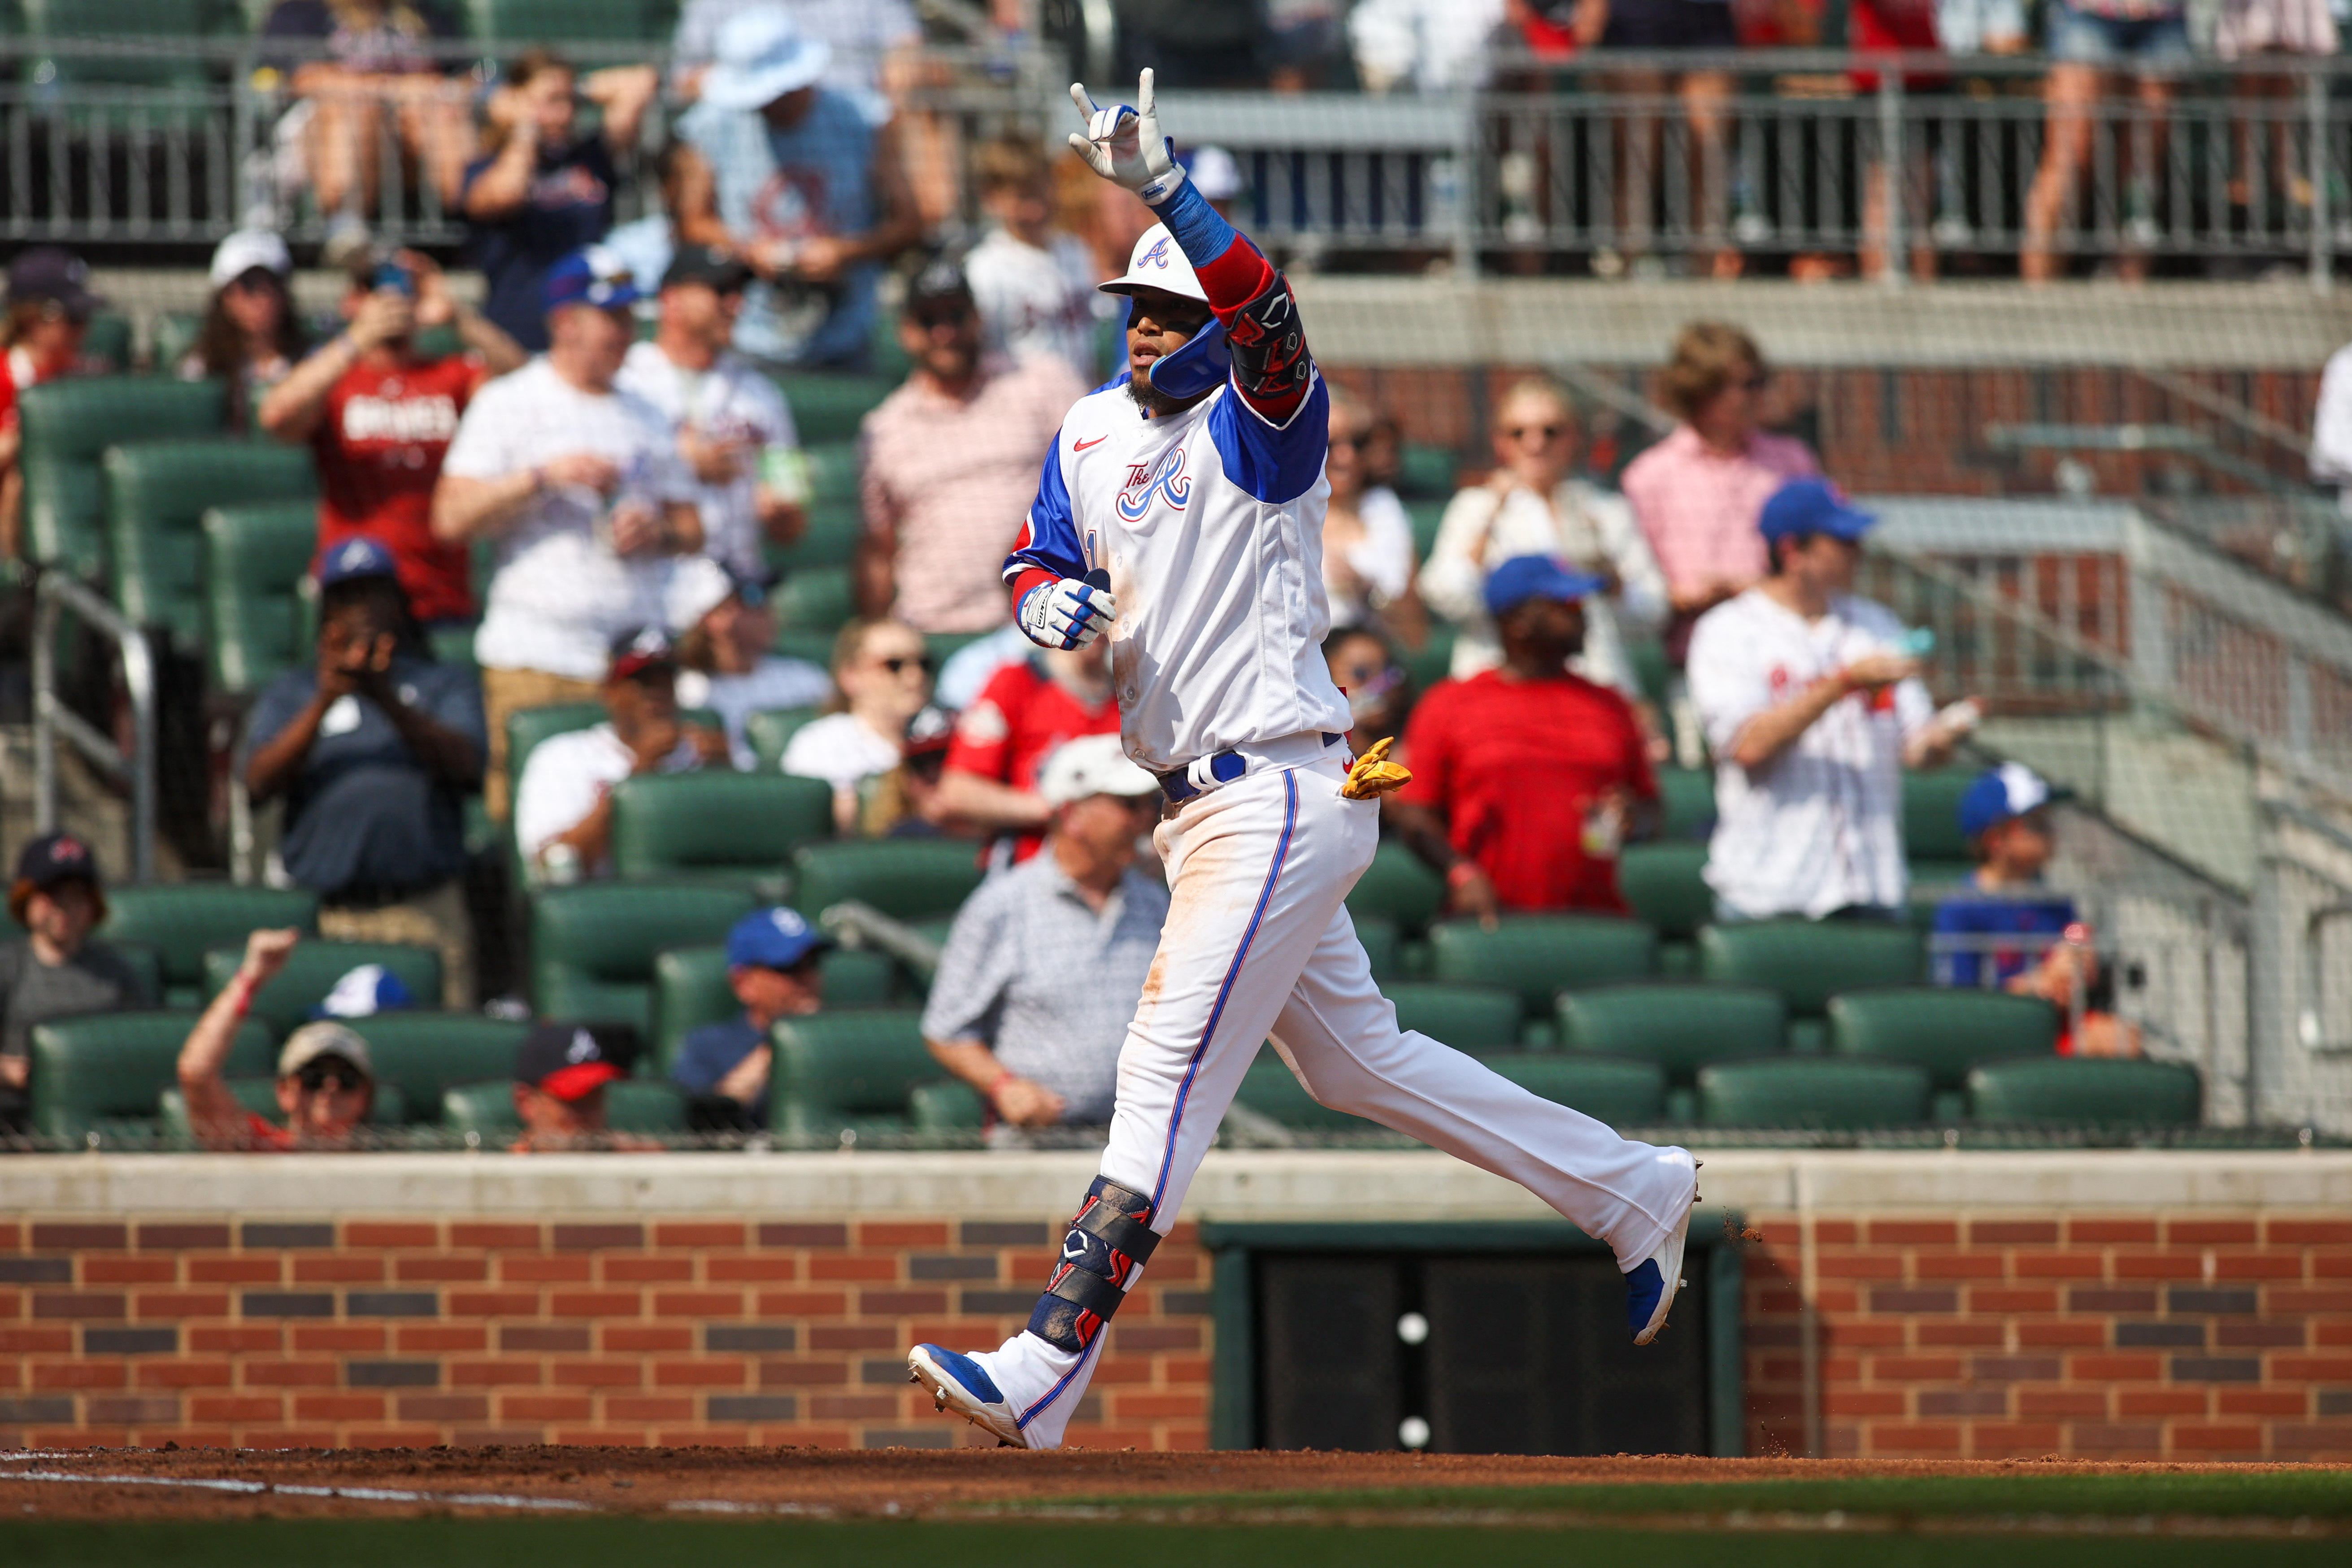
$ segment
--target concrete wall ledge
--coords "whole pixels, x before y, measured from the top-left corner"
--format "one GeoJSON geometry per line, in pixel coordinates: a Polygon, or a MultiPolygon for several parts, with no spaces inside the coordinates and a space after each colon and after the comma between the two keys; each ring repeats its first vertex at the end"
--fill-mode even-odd
{"type": "MultiPolygon", "coordinates": [[[[1091,1152],[1041,1153],[817,1153],[504,1156],[499,1154],[64,1155],[0,1158],[0,1214],[20,1216],[209,1215],[740,1214],[1055,1218],[1066,1215],[1097,1168],[1091,1152]]],[[[1709,1208],[1856,1212],[1995,1210],[2352,1209],[2352,1152],[2014,1151],[1723,1151],[1705,1152],[1701,1190],[1709,1208]]],[[[1212,1154],[1185,1204],[1188,1218],[1229,1222],[1540,1220],[1551,1212],[1517,1185],[1434,1152],[1234,1152],[1212,1154]]]]}

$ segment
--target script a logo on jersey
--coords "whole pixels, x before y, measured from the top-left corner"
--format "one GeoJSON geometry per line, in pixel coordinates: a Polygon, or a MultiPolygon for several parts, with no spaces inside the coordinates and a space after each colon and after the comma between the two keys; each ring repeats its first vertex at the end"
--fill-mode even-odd
{"type": "Polygon", "coordinates": [[[1181,511],[1186,509],[1192,485],[1185,471],[1186,453],[1181,443],[1173,446],[1151,465],[1132,464],[1116,504],[1119,515],[1128,521],[1139,521],[1150,510],[1155,496],[1164,497],[1171,509],[1181,511]]]}

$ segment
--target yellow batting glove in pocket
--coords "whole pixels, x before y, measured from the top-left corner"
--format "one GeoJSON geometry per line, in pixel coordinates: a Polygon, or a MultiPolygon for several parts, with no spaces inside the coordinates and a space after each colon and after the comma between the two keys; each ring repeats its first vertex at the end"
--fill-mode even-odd
{"type": "Polygon", "coordinates": [[[1386,737],[1378,741],[1353,762],[1341,792],[1345,799],[1368,800],[1400,788],[1411,781],[1412,775],[1403,765],[1385,760],[1394,742],[1394,737],[1386,737]]]}

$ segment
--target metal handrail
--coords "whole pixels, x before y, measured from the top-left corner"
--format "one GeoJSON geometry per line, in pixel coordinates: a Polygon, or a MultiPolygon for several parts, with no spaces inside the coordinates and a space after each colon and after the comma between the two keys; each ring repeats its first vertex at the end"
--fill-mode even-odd
{"type": "Polygon", "coordinates": [[[121,616],[102,596],[62,572],[43,571],[36,580],[33,659],[37,825],[45,833],[59,826],[57,741],[61,736],[110,777],[128,784],[132,797],[131,852],[132,881],[146,882],[155,878],[157,679],[153,658],[144,633],[121,616]],[[125,689],[131,710],[132,750],[127,760],[113,741],[66,705],[58,694],[56,642],[62,617],[68,611],[114,645],[122,665],[125,689]]]}

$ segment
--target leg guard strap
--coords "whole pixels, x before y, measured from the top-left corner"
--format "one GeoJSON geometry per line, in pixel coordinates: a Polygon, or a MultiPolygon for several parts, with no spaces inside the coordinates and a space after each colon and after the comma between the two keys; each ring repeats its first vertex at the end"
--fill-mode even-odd
{"type": "Polygon", "coordinates": [[[1064,1350],[1082,1352],[1117,1310],[1132,1273],[1149,1258],[1160,1238],[1150,1228],[1150,1206],[1148,1198],[1098,1176],[1066,1234],[1060,1258],[1031,1316],[1028,1331],[1064,1350]]]}

